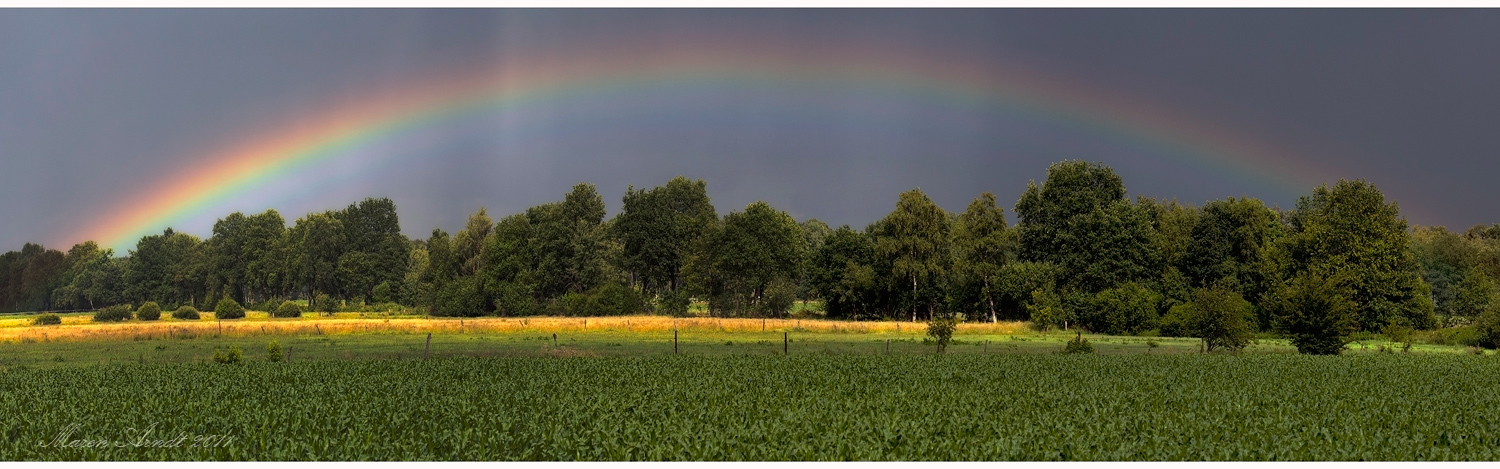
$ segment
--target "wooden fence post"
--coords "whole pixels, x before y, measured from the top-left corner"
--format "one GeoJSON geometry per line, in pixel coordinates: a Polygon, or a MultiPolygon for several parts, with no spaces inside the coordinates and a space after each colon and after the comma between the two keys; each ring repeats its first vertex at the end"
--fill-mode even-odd
{"type": "Polygon", "coordinates": [[[678,354],[679,352],[678,339],[678,331],[674,326],[674,355],[678,354]]]}
{"type": "Polygon", "coordinates": [[[784,355],[789,355],[789,338],[788,333],[784,331],[784,355]]]}
{"type": "Polygon", "coordinates": [[[554,333],[552,335],[554,342],[554,347],[557,347],[558,345],[557,335],[558,334],[554,333]]]}
{"type": "Polygon", "coordinates": [[[886,345],[886,349],[885,351],[888,356],[890,353],[890,346],[891,340],[887,338],[886,345]]]}
{"type": "Polygon", "coordinates": [[[424,361],[430,357],[430,347],[432,335],[431,333],[427,334],[426,345],[424,351],[424,361]]]}
{"type": "Polygon", "coordinates": [[[218,325],[218,327],[219,333],[218,331],[219,336],[222,336],[223,331],[222,324],[222,320],[216,316],[216,320],[218,325]]]}

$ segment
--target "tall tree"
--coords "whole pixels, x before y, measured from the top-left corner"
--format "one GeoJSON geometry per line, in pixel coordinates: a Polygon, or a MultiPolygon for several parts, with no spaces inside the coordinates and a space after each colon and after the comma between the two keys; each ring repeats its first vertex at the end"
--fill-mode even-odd
{"type": "Polygon", "coordinates": [[[844,225],[829,234],[814,255],[810,267],[809,280],[814,289],[825,299],[826,312],[829,317],[857,319],[872,316],[878,285],[874,269],[876,249],[873,239],[864,233],[850,229],[849,225],[844,225]]]}
{"type": "Polygon", "coordinates": [[[1281,234],[1277,213],[1255,198],[1230,198],[1210,201],[1203,206],[1199,220],[1192,230],[1192,241],[1179,265],[1195,287],[1206,288],[1221,282],[1245,298],[1258,298],[1268,286],[1263,263],[1268,249],[1281,234]]]}
{"type": "Polygon", "coordinates": [[[320,293],[335,296],[343,294],[343,289],[338,282],[338,267],[346,246],[345,236],[346,232],[339,217],[333,212],[312,213],[296,221],[289,235],[301,250],[297,254],[298,277],[303,288],[307,289],[309,299],[320,293]]]}
{"type": "Polygon", "coordinates": [[[649,190],[628,188],[623,200],[623,207],[612,224],[612,235],[622,243],[623,264],[626,270],[632,273],[644,292],[678,289],[685,259],[695,240],[700,237],[708,225],[716,221],[718,217],[706,191],[706,183],[701,180],[691,181],[679,175],[663,185],[649,190]]]}
{"type": "Polygon", "coordinates": [[[790,216],[758,201],[747,206],[743,212],[736,211],[725,216],[721,226],[710,230],[699,243],[699,251],[692,254],[701,262],[692,268],[693,292],[712,296],[711,305],[738,314],[748,311],[776,314],[784,311],[774,311],[762,302],[768,286],[777,281],[785,282],[798,276],[806,251],[801,229],[790,216]]]}
{"type": "Polygon", "coordinates": [[[1387,203],[1383,195],[1374,185],[1362,180],[1353,181],[1341,180],[1331,188],[1325,185],[1316,188],[1312,195],[1301,197],[1291,218],[1291,234],[1280,243],[1276,252],[1281,278],[1292,278],[1307,272],[1337,272],[1344,278],[1359,329],[1376,332],[1399,318],[1414,328],[1431,328],[1435,322],[1430,288],[1421,275],[1422,270],[1411,248],[1411,237],[1395,203],[1387,203]]]}
{"type": "MultiPolygon", "coordinates": [[[[894,274],[904,282],[909,282],[911,289],[910,302],[913,322],[917,320],[918,309],[923,302],[918,290],[922,283],[938,280],[947,272],[950,231],[947,213],[917,188],[900,194],[895,210],[882,220],[883,233],[877,240],[877,250],[890,260],[894,274]]],[[[929,316],[933,314],[934,301],[925,301],[929,316]]]]}
{"type": "Polygon", "coordinates": [[[1020,259],[1027,261],[1051,262],[1062,269],[1060,288],[1089,292],[1099,292],[1127,282],[1147,280],[1160,272],[1160,259],[1158,255],[1159,234],[1152,225],[1152,216],[1143,208],[1129,203],[1124,198],[1126,192],[1121,179],[1112,169],[1101,164],[1065,160],[1049,167],[1047,179],[1040,187],[1032,182],[1017,204],[1020,259]]]}
{"type": "Polygon", "coordinates": [[[995,196],[989,192],[984,192],[969,205],[964,213],[959,215],[953,240],[960,253],[958,268],[965,277],[979,281],[981,295],[988,308],[991,321],[998,322],[996,302],[1000,293],[997,282],[1002,266],[1007,264],[1014,251],[1012,238],[1007,230],[1003,210],[997,206],[995,196]]]}

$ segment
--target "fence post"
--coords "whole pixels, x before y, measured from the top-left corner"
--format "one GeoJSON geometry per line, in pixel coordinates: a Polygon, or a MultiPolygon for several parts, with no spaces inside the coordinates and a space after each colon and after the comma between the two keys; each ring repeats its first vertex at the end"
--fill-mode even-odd
{"type": "Polygon", "coordinates": [[[557,334],[555,333],[552,334],[554,342],[554,347],[557,347],[558,345],[557,334]]]}
{"type": "Polygon", "coordinates": [[[987,338],[984,344],[984,352],[987,353],[987,352],[989,341],[987,338]]]}
{"type": "Polygon", "coordinates": [[[674,355],[678,354],[679,352],[678,339],[678,331],[674,326],[674,355]]]}
{"type": "Polygon", "coordinates": [[[789,339],[788,332],[784,332],[784,355],[789,355],[789,339]]]}
{"type": "Polygon", "coordinates": [[[222,336],[222,330],[223,332],[222,323],[222,319],[217,317],[218,316],[216,313],[216,319],[218,327],[218,332],[219,336],[222,336]]]}
{"type": "Polygon", "coordinates": [[[890,353],[890,346],[891,340],[888,338],[886,342],[886,349],[885,351],[888,356],[890,353]]]}
{"type": "Polygon", "coordinates": [[[429,333],[426,340],[426,346],[424,350],[424,360],[428,359],[430,355],[430,347],[432,335],[433,334],[429,333]]]}

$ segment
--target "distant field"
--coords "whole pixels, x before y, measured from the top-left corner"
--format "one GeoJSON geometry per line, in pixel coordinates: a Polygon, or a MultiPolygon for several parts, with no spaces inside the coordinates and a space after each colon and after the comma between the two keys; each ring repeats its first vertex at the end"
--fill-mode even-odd
{"type": "MultiPolygon", "coordinates": [[[[264,360],[266,344],[275,340],[295,360],[344,360],[468,356],[491,357],[629,356],[674,354],[823,354],[934,354],[935,347],[925,342],[925,323],[902,322],[860,322],[802,319],[729,319],[647,316],[572,318],[548,317],[518,318],[431,318],[370,313],[307,314],[300,318],[272,319],[262,312],[251,312],[247,318],[219,323],[211,319],[89,324],[89,314],[66,318],[61,326],[30,326],[29,319],[12,318],[0,321],[0,367],[52,367],[123,363],[188,363],[209,361],[216,347],[240,347],[248,360],[264,360]],[[790,343],[783,347],[783,332],[790,343]],[[673,330],[678,331],[674,347],[673,330]]],[[[1066,331],[1035,332],[1021,322],[961,324],[948,353],[961,355],[1055,353],[1074,335],[1066,331]]],[[[1175,354],[1199,352],[1199,340],[1187,338],[1085,335],[1101,354],[1175,354]]],[[[1261,339],[1247,353],[1295,353],[1285,340],[1261,339]]],[[[1349,353],[1373,353],[1388,342],[1380,340],[1351,344],[1349,353]]],[[[1462,347],[1417,344],[1413,352],[1465,353],[1462,347]]]]}
{"type": "Polygon", "coordinates": [[[461,460],[1299,460],[1500,460],[1499,358],[1467,355],[1412,354],[1315,357],[1288,354],[1079,356],[1035,354],[925,356],[838,354],[657,356],[570,358],[522,357],[320,361],[282,363],[121,365],[0,371],[1,459],[12,459],[461,460]]]}

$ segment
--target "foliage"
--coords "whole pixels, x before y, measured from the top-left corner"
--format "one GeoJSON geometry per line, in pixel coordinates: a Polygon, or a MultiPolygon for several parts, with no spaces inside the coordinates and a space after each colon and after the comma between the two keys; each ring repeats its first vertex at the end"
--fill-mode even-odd
{"type": "Polygon", "coordinates": [[[1095,353],[1094,347],[1092,345],[1088,340],[1081,337],[1081,332],[1073,339],[1068,341],[1065,345],[1063,353],[1066,354],[1091,354],[1095,353]]]}
{"type": "Polygon", "coordinates": [[[1338,354],[1350,340],[1348,336],[1356,330],[1353,302],[1346,298],[1347,292],[1338,284],[1338,280],[1312,273],[1303,273],[1286,283],[1274,287],[1262,300],[1262,306],[1271,314],[1275,329],[1289,337],[1300,353],[1323,355],[1338,354]]]}
{"type": "Polygon", "coordinates": [[[1481,347],[1493,349],[1500,348],[1500,308],[1491,307],[1483,312],[1474,322],[1474,329],[1476,337],[1474,341],[1474,345],[1481,347]]]}
{"type": "Polygon", "coordinates": [[[1038,289],[1032,291],[1030,300],[1026,304],[1026,309],[1037,329],[1044,330],[1050,327],[1065,327],[1071,322],[1076,322],[1076,318],[1065,308],[1061,299],[1057,294],[1049,290],[1038,289]]]}
{"type": "Polygon", "coordinates": [[[478,285],[477,280],[473,277],[461,277],[445,284],[438,293],[432,312],[433,316],[460,317],[472,317],[482,315],[485,311],[486,305],[478,285]]]}
{"type": "Polygon", "coordinates": [[[951,230],[948,221],[948,214],[918,188],[900,194],[894,211],[879,222],[881,229],[876,239],[876,251],[890,263],[892,278],[898,280],[902,290],[910,292],[907,300],[912,312],[911,320],[916,321],[920,307],[925,304],[929,318],[934,314],[935,301],[921,296],[920,285],[925,282],[932,282],[946,274],[949,268],[950,260],[946,254],[949,248],[951,230]],[[910,290],[903,288],[909,284],[910,290]]]}
{"type": "Polygon", "coordinates": [[[229,347],[215,347],[213,359],[216,363],[225,364],[239,364],[243,362],[242,351],[238,346],[231,346],[229,347]]]}
{"type": "Polygon", "coordinates": [[[1477,269],[1469,269],[1463,276],[1456,287],[1448,311],[1450,315],[1461,317],[1471,321],[1480,317],[1483,313],[1500,305],[1500,293],[1493,280],[1477,269]]]}
{"type": "Polygon", "coordinates": [[[657,313],[675,317],[686,316],[691,303],[691,299],[684,290],[676,290],[661,293],[658,299],[658,304],[657,313]]]}
{"type": "MultiPolygon", "coordinates": [[[[1255,331],[1253,306],[1224,283],[1219,283],[1210,288],[1197,290],[1193,295],[1192,302],[1182,305],[1186,313],[1179,327],[1190,336],[1202,339],[1208,352],[1221,349],[1239,351],[1251,343],[1255,331]]],[[[1167,333],[1167,328],[1163,326],[1163,333],[1167,333]]]]}
{"type": "Polygon", "coordinates": [[[799,277],[798,270],[805,265],[803,259],[807,255],[801,229],[790,216],[761,201],[747,205],[744,211],[730,212],[718,225],[710,225],[695,247],[684,270],[690,294],[711,299],[710,306],[715,312],[736,316],[765,311],[764,301],[767,287],[780,277],[799,277]]]}
{"type": "Polygon", "coordinates": [[[298,304],[292,301],[285,301],[271,312],[272,317],[283,318],[288,318],[301,317],[303,313],[302,307],[298,304]]]}
{"type": "Polygon", "coordinates": [[[60,325],[62,322],[60,317],[57,314],[49,313],[39,315],[33,319],[33,325],[41,326],[46,325],[60,325]]]}
{"type": "Polygon", "coordinates": [[[855,319],[874,316],[873,308],[877,293],[877,286],[873,266],[876,262],[874,240],[866,234],[853,230],[847,225],[842,225],[824,238],[822,244],[814,255],[810,267],[809,281],[814,289],[825,298],[828,317],[855,319]]]}
{"type": "Polygon", "coordinates": [[[973,201],[963,213],[958,216],[953,236],[953,245],[960,252],[955,269],[961,278],[978,290],[980,305],[966,305],[975,310],[988,310],[991,322],[997,322],[999,317],[997,302],[1003,302],[1004,291],[999,278],[1003,268],[1014,255],[1014,231],[1007,230],[1003,210],[996,206],[995,195],[986,191],[973,201]]]}
{"type": "Polygon", "coordinates": [[[202,318],[198,310],[189,305],[183,305],[176,309],[172,314],[173,319],[182,320],[198,320],[202,318]]]}
{"type": "Polygon", "coordinates": [[[1339,273],[1351,304],[1354,323],[1359,330],[1378,332],[1394,320],[1400,319],[1417,328],[1431,328],[1435,323],[1430,287],[1422,278],[1422,268],[1411,249],[1411,237],[1395,203],[1386,203],[1382,193],[1373,185],[1363,180],[1351,181],[1342,180],[1333,187],[1319,186],[1311,195],[1300,198],[1289,220],[1291,234],[1278,243],[1275,255],[1281,278],[1288,279],[1311,272],[1339,273]]]}
{"type": "Polygon", "coordinates": [[[1090,330],[1114,335],[1123,334],[1136,334],[1155,327],[1161,295],[1141,283],[1131,282],[1101,292],[1091,297],[1087,309],[1079,319],[1083,326],[1090,330]]]}
{"type": "Polygon", "coordinates": [[[278,342],[273,340],[266,345],[267,361],[272,362],[282,362],[284,357],[283,352],[278,342]]]}
{"type": "Polygon", "coordinates": [[[153,301],[144,302],[135,313],[136,318],[143,321],[154,321],[160,319],[161,313],[161,309],[157,303],[153,301]]]}
{"type": "Polygon", "coordinates": [[[339,308],[339,303],[337,299],[327,294],[317,294],[312,299],[309,306],[311,310],[327,314],[337,312],[339,308]]]}
{"type": "Polygon", "coordinates": [[[1198,222],[1193,228],[1191,235],[1192,241],[1180,263],[1182,271],[1195,287],[1206,288],[1220,282],[1228,282],[1227,287],[1246,298],[1257,298],[1267,287],[1263,266],[1267,251],[1282,233],[1277,214],[1257,198],[1229,198],[1211,201],[1202,207],[1198,222]]]}
{"type": "Polygon", "coordinates": [[[936,344],[938,353],[943,353],[951,341],[957,324],[957,319],[950,315],[939,315],[928,322],[926,333],[936,344]]]}
{"type": "Polygon", "coordinates": [[[701,180],[692,181],[678,175],[663,185],[647,190],[628,187],[623,200],[623,208],[613,221],[612,235],[622,243],[622,260],[626,270],[636,273],[646,292],[676,291],[681,285],[681,272],[692,246],[708,225],[716,221],[718,217],[706,191],[706,184],[701,180]]]}
{"type": "Polygon", "coordinates": [[[239,319],[245,317],[245,309],[238,303],[234,300],[226,297],[222,299],[216,304],[214,313],[216,319],[239,319]]]}
{"type": "Polygon", "coordinates": [[[1031,183],[1017,204],[1020,259],[1024,261],[1045,261],[1060,267],[1059,288],[1077,290],[1091,293],[1105,290],[1127,282],[1144,280],[1159,273],[1160,260],[1158,256],[1159,234],[1153,226],[1152,213],[1125,200],[1125,189],[1119,176],[1103,164],[1064,160],[1049,167],[1047,178],[1041,186],[1031,183]]]}
{"type": "Polygon", "coordinates": [[[133,314],[131,310],[131,305],[127,304],[113,305],[102,309],[96,312],[93,317],[93,322],[111,322],[128,321],[133,318],[133,314]]]}

